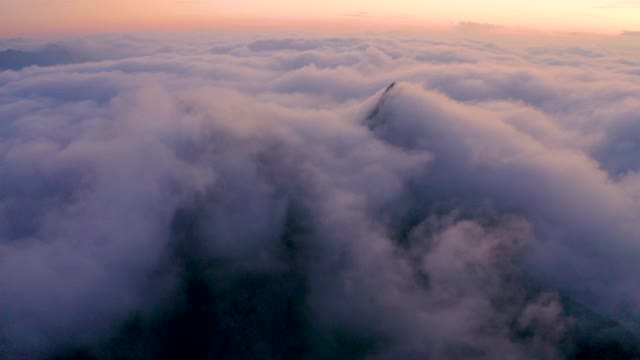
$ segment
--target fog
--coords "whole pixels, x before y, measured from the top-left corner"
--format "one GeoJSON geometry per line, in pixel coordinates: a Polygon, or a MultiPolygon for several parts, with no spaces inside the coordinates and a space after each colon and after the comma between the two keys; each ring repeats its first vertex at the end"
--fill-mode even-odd
{"type": "Polygon", "coordinates": [[[604,41],[576,35],[554,40],[491,34],[465,23],[456,35],[387,35],[343,37],[281,36],[109,35],[48,41],[9,39],[0,41],[0,346],[0,359],[340,359],[551,359],[638,356],[640,322],[640,156],[640,62],[626,35],[604,41]]]}

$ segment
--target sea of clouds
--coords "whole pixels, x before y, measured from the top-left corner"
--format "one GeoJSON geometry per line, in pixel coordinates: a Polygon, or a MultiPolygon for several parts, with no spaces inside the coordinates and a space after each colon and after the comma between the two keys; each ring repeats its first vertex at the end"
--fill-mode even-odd
{"type": "Polygon", "coordinates": [[[527,35],[366,35],[339,37],[208,35],[108,35],[50,41],[0,39],[0,359],[553,359],[572,358],[600,352],[622,357],[631,352],[640,326],[640,54],[630,34],[606,39],[579,35],[537,39],[527,35]]]}

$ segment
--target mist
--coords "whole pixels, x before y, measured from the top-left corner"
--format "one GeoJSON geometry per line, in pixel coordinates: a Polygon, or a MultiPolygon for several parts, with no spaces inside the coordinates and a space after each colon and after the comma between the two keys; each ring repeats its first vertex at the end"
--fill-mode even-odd
{"type": "Polygon", "coordinates": [[[640,172],[640,98],[638,50],[627,42],[628,34],[606,41],[568,36],[558,40],[493,35],[468,23],[452,35],[388,35],[343,37],[279,36],[106,35],[49,41],[0,39],[0,359],[545,359],[630,358],[640,355],[640,172]]]}

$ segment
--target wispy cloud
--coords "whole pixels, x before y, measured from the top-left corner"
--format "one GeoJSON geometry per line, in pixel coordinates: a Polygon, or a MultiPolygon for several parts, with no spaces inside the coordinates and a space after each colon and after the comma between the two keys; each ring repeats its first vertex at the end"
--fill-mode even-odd
{"type": "Polygon", "coordinates": [[[479,32],[486,32],[502,28],[504,27],[502,26],[489,23],[481,23],[469,21],[465,21],[457,24],[454,28],[455,30],[463,32],[470,32],[474,33],[479,32]]]}
{"type": "Polygon", "coordinates": [[[363,18],[366,18],[378,16],[379,15],[374,13],[368,12],[352,12],[350,13],[343,13],[339,15],[347,17],[363,18]]]}
{"type": "Polygon", "coordinates": [[[341,16],[355,18],[389,18],[406,19],[406,20],[415,18],[411,14],[403,13],[381,13],[365,12],[359,11],[357,12],[344,13],[338,14],[341,16]]]}

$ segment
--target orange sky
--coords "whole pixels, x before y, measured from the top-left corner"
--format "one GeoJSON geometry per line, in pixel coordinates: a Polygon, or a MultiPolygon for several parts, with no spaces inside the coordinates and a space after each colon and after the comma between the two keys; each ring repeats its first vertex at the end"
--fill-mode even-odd
{"type": "Polygon", "coordinates": [[[538,0],[534,1],[510,0],[350,0],[166,0],[0,0],[0,37],[57,33],[110,32],[137,30],[204,29],[226,28],[233,25],[252,26],[262,26],[266,25],[303,27],[311,24],[321,27],[386,27],[407,28],[438,26],[464,21],[486,22],[495,24],[549,30],[616,32],[623,30],[640,30],[640,0],[538,0]]]}

